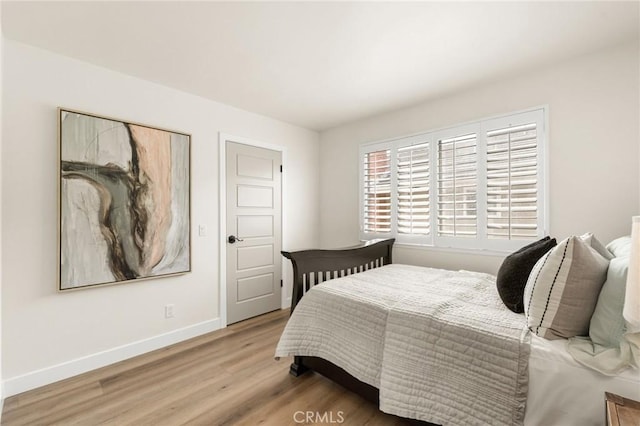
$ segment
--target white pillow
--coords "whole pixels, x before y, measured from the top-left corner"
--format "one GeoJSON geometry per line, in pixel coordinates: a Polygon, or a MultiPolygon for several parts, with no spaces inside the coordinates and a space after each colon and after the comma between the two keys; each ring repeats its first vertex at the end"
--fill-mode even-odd
{"type": "Polygon", "coordinates": [[[609,261],[579,237],[573,236],[562,241],[539,260],[530,273],[524,293],[524,304],[528,327],[534,334],[547,339],[558,339],[588,335],[590,321],[601,289],[606,278],[609,261]]]}
{"type": "Polygon", "coordinates": [[[614,256],[594,235],[593,233],[586,233],[579,237],[594,249],[607,260],[611,260],[614,256]]]}
{"type": "Polygon", "coordinates": [[[625,321],[622,313],[624,304],[627,275],[629,264],[629,256],[625,256],[613,258],[610,262],[606,280],[599,295],[597,303],[590,322],[589,335],[593,343],[601,346],[608,347],[618,348],[625,332],[625,321]]]}
{"type": "Polygon", "coordinates": [[[616,257],[630,256],[631,248],[631,236],[624,236],[616,239],[610,242],[606,247],[608,251],[609,251],[616,257]]]}

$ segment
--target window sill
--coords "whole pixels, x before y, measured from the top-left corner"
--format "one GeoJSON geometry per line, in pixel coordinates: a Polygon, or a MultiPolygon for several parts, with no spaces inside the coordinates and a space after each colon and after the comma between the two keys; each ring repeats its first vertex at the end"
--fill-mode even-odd
{"type": "MultiPolygon", "coordinates": [[[[401,243],[395,242],[394,247],[403,249],[416,250],[441,253],[462,254],[466,254],[482,256],[500,257],[503,258],[512,253],[514,251],[508,250],[484,249],[475,249],[451,247],[441,247],[421,244],[401,243]]],[[[360,240],[364,242],[369,240],[360,240]]]]}

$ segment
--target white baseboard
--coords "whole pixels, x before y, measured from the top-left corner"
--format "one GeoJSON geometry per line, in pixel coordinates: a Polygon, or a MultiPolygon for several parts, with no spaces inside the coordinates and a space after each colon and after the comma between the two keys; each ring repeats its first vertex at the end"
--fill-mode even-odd
{"type": "Polygon", "coordinates": [[[93,354],[5,380],[1,385],[3,389],[2,396],[4,398],[65,379],[130,358],[217,330],[221,328],[220,318],[210,320],[189,326],[146,339],[93,354]]]}

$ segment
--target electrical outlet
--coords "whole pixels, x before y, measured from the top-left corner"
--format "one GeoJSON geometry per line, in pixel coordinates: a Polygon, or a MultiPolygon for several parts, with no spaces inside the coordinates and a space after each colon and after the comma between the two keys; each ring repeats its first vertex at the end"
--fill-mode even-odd
{"type": "Polygon", "coordinates": [[[174,310],[175,306],[174,304],[167,304],[169,305],[165,305],[165,318],[172,318],[176,315],[175,314],[174,310]]]}

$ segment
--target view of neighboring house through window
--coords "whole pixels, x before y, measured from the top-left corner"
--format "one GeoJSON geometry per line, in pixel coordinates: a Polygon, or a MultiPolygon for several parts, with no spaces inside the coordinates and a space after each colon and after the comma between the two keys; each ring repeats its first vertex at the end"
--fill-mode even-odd
{"type": "Polygon", "coordinates": [[[441,247],[498,250],[512,250],[545,234],[544,158],[545,136],[544,125],[545,109],[537,109],[461,125],[393,140],[361,145],[361,239],[395,237],[399,243],[405,243],[441,247]]]}

